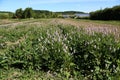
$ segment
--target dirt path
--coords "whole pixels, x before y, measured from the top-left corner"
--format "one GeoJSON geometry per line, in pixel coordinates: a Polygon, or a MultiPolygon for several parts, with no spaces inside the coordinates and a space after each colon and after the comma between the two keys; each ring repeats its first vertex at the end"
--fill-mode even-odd
{"type": "Polygon", "coordinates": [[[0,24],[0,27],[5,27],[14,26],[26,24],[36,22],[38,20],[33,20],[35,19],[31,20],[23,21],[12,22],[4,24],[0,24]]]}

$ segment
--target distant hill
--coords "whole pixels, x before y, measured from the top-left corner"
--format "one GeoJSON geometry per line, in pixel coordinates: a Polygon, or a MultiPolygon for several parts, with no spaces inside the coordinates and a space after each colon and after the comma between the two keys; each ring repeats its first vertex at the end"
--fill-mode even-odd
{"type": "Polygon", "coordinates": [[[54,13],[59,13],[64,15],[68,14],[66,15],[70,14],[68,15],[73,15],[77,13],[78,14],[85,14],[85,12],[75,11],[65,11],[63,12],[56,12],[54,13]]]}
{"type": "Polygon", "coordinates": [[[68,11],[58,12],[54,12],[46,10],[33,10],[35,13],[35,18],[50,18],[63,17],[67,17],[65,16],[69,17],[67,16],[71,17],[75,15],[76,14],[86,14],[86,13],[78,11],[68,11]]]}
{"type": "Polygon", "coordinates": [[[0,11],[0,13],[11,13],[13,12],[5,11],[0,11]]]}
{"type": "Polygon", "coordinates": [[[37,18],[48,18],[57,17],[54,15],[56,14],[51,11],[45,10],[33,10],[35,14],[34,17],[37,18]]]}
{"type": "MultiPolygon", "coordinates": [[[[64,15],[67,16],[65,15],[74,16],[76,14],[87,14],[85,12],[77,11],[65,11],[55,12],[47,10],[33,10],[34,12],[34,18],[53,18],[64,17],[64,15]]],[[[13,12],[5,11],[0,11],[0,18],[3,19],[8,18],[12,18],[14,14],[13,12]]]]}
{"type": "Polygon", "coordinates": [[[46,13],[46,14],[51,12],[53,11],[43,10],[32,10],[36,13],[46,13]]]}
{"type": "Polygon", "coordinates": [[[54,12],[46,10],[34,10],[35,13],[53,13],[64,14],[65,15],[66,14],[73,15],[77,13],[78,14],[85,14],[85,12],[77,11],[65,11],[61,12],[63,11],[58,12],[54,12]]]}
{"type": "MultiPolygon", "coordinates": [[[[77,13],[78,14],[85,14],[85,12],[77,11],[65,11],[55,12],[47,10],[33,10],[34,12],[40,14],[38,13],[46,14],[53,13],[64,14],[65,15],[66,14],[73,15],[77,13]]],[[[0,13],[12,13],[14,12],[4,11],[0,11],[0,13]]]]}

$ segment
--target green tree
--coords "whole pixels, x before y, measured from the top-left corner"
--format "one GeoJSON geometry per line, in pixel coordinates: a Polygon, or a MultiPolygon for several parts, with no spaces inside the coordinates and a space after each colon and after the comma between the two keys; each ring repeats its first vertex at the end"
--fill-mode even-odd
{"type": "Polygon", "coordinates": [[[23,15],[23,11],[21,7],[20,9],[17,9],[15,13],[15,16],[20,19],[20,17],[21,19],[23,15]]]}
{"type": "Polygon", "coordinates": [[[120,5],[116,6],[115,6],[111,8],[106,8],[102,10],[98,10],[94,12],[91,12],[90,15],[90,19],[97,20],[120,20],[120,5]]]}
{"type": "Polygon", "coordinates": [[[120,4],[119,6],[115,6],[111,9],[113,9],[113,15],[114,13],[113,17],[114,19],[119,20],[120,20],[120,4]]]}
{"type": "Polygon", "coordinates": [[[26,18],[33,18],[34,17],[34,13],[32,9],[33,8],[26,8],[23,13],[23,17],[26,18]]]}

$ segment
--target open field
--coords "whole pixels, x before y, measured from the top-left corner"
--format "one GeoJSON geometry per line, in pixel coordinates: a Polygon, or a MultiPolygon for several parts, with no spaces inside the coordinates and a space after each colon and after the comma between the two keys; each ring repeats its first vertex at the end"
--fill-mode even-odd
{"type": "Polygon", "coordinates": [[[35,25],[33,24],[38,25],[42,25],[40,26],[45,25],[60,25],[58,24],[62,25],[60,24],[66,25],[70,25],[78,27],[82,28],[81,27],[87,31],[88,32],[92,33],[97,32],[101,32],[107,34],[109,33],[114,34],[118,39],[120,36],[120,21],[102,21],[92,20],[94,21],[90,20],[81,20],[67,19],[38,19],[34,20],[34,19],[32,20],[26,19],[24,20],[1,20],[0,25],[0,27],[10,26],[14,27],[12,26],[23,25],[32,25],[30,24],[35,25]]]}
{"type": "Polygon", "coordinates": [[[98,80],[106,80],[110,79],[115,80],[120,80],[119,74],[120,72],[120,21],[92,21],[88,20],[66,19],[59,19],[55,18],[57,19],[37,19],[15,20],[0,20],[0,74],[0,79],[3,80],[14,80],[12,79],[19,80],[66,80],[93,80],[91,79],[98,80]]]}

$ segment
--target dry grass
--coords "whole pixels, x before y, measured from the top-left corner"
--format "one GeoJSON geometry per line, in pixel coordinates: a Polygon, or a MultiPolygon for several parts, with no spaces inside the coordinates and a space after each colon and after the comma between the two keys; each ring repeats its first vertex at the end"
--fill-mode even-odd
{"type": "Polygon", "coordinates": [[[36,20],[32,19],[34,20],[28,20],[20,21],[20,22],[17,20],[1,20],[0,25],[0,27],[11,26],[10,28],[14,28],[18,25],[28,25],[26,26],[33,25],[37,25],[38,27],[42,26],[53,25],[60,25],[58,24],[62,25],[60,24],[67,25],[72,25],[76,27],[81,27],[89,33],[100,32],[104,33],[105,34],[112,34],[116,36],[118,39],[120,36],[120,26],[116,25],[107,24],[103,23],[105,24],[101,23],[97,23],[93,21],[78,20],[70,19],[45,19],[47,20],[43,19],[44,20],[40,19],[36,20]]]}
{"type": "Polygon", "coordinates": [[[82,20],[78,20],[77,22],[77,20],[69,19],[56,19],[50,22],[53,22],[55,24],[71,25],[78,27],[81,27],[89,33],[95,34],[93,33],[96,32],[100,32],[106,34],[111,34],[115,35],[116,38],[120,38],[120,26],[108,24],[98,23],[91,22],[87,22],[83,20],[82,22],[82,20]]]}

